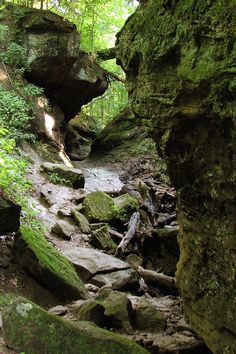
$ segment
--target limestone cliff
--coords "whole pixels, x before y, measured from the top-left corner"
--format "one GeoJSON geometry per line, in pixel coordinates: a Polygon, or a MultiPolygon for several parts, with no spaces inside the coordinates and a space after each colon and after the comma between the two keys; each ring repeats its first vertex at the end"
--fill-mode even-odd
{"type": "Polygon", "coordinates": [[[133,109],[137,116],[146,117],[156,141],[160,152],[165,158],[168,165],[169,173],[178,195],[178,218],[181,229],[179,239],[181,250],[181,257],[178,265],[177,280],[183,296],[186,315],[214,353],[235,353],[236,343],[236,329],[235,325],[236,313],[236,225],[235,221],[236,209],[235,201],[236,193],[236,68],[236,6],[234,0],[178,0],[146,0],[141,3],[135,14],[131,16],[118,36],[117,53],[119,62],[127,73],[127,85],[133,109]]]}

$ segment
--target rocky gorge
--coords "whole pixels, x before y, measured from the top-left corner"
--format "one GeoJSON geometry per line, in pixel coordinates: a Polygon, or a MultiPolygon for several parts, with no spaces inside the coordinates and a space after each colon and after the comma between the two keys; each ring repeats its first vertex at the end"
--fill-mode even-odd
{"type": "MultiPolygon", "coordinates": [[[[235,26],[234,8],[232,0],[224,7],[219,0],[212,2],[192,1],[191,6],[186,2],[144,0],[127,22],[117,37],[116,55],[127,76],[126,83],[130,98],[130,106],[122,111],[101,131],[95,119],[80,112],[81,106],[105,91],[108,84],[107,74],[93,57],[80,49],[80,36],[73,24],[49,11],[27,9],[11,5],[5,7],[1,22],[5,29],[9,42],[4,41],[1,51],[13,41],[20,43],[26,50],[28,65],[18,79],[25,85],[29,82],[44,88],[44,93],[28,98],[33,104],[35,115],[32,127],[37,137],[37,144],[23,144],[21,154],[29,160],[27,174],[32,186],[27,201],[40,224],[25,223],[21,208],[0,190],[0,299],[1,317],[0,350],[2,354],[19,353],[130,353],[235,353],[235,320],[234,197],[234,92],[235,26]],[[155,142],[161,157],[157,157],[155,142]]],[[[1,85],[11,90],[10,66],[2,65],[0,75],[1,85]]]]}

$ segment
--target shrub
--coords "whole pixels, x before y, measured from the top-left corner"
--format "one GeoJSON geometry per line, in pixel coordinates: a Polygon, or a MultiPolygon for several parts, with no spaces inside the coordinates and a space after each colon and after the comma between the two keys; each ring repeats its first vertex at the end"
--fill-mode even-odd
{"type": "Polygon", "coordinates": [[[9,137],[14,139],[17,143],[21,141],[28,140],[34,140],[34,135],[30,132],[31,120],[34,118],[31,114],[31,108],[29,104],[19,95],[14,91],[8,91],[4,89],[4,88],[0,86],[0,126],[4,128],[9,129],[9,137]]]}

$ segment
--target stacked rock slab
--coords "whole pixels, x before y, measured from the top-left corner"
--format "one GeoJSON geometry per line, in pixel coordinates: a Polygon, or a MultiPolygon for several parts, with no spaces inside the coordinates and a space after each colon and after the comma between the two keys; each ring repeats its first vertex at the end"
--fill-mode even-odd
{"type": "Polygon", "coordinates": [[[133,109],[136,115],[147,118],[161,154],[165,157],[173,184],[177,190],[178,202],[178,220],[180,224],[180,234],[179,239],[181,254],[177,273],[178,285],[183,296],[186,315],[214,353],[235,353],[236,343],[236,330],[235,326],[236,310],[236,285],[235,281],[236,261],[235,215],[236,177],[235,169],[236,161],[236,65],[236,9],[235,2],[230,0],[223,1],[187,0],[174,1],[145,0],[128,20],[118,36],[117,56],[127,75],[127,84],[133,109]]]}

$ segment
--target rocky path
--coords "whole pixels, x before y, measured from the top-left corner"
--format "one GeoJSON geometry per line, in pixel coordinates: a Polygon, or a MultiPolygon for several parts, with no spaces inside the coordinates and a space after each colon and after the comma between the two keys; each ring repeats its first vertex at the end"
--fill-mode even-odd
{"type": "Polygon", "coordinates": [[[40,172],[40,166],[43,161],[34,153],[33,157],[34,162],[29,171],[29,176],[36,188],[29,201],[46,229],[46,236],[52,245],[65,255],[67,259],[73,263],[80,277],[84,282],[89,294],[89,299],[76,301],[65,305],[62,301],[60,307],[53,307],[50,311],[56,314],[75,321],[90,320],[101,326],[115,331],[131,338],[152,353],[209,353],[203,343],[195,335],[191,328],[185,321],[182,314],[181,299],[176,292],[161,286],[153,280],[143,279],[139,274],[138,270],[140,265],[148,271],[162,272],[169,276],[174,276],[175,266],[179,252],[176,239],[178,228],[175,216],[175,192],[170,186],[155,181],[152,175],[148,174],[140,176],[135,169],[122,171],[120,165],[101,165],[97,162],[85,161],[78,163],[75,167],[80,169],[84,173],[85,179],[84,188],[74,189],[64,185],[60,185],[50,182],[46,176],[40,172]],[[127,222],[132,214],[133,210],[126,209],[125,217],[129,216],[127,220],[87,220],[84,214],[85,201],[97,191],[106,193],[107,199],[115,201],[126,194],[139,201],[139,209],[140,221],[132,241],[128,245],[127,249],[119,255],[120,259],[115,256],[122,237],[127,236],[127,222]]]}

